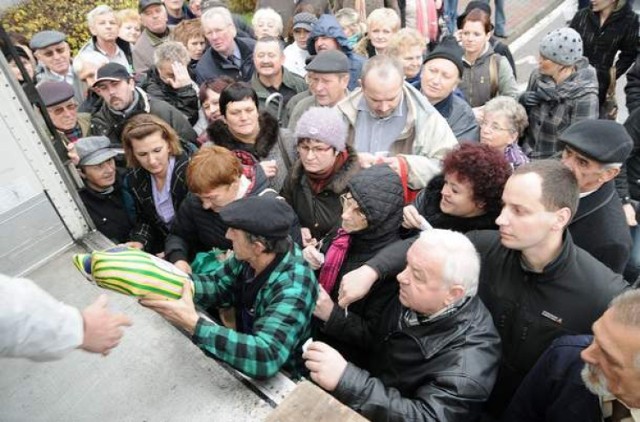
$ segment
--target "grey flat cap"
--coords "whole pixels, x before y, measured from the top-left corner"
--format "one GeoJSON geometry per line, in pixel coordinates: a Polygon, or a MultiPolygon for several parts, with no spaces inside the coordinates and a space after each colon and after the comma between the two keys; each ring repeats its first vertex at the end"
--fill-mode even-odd
{"type": "Polygon", "coordinates": [[[53,30],[47,30],[36,33],[32,38],[29,44],[30,48],[35,51],[35,50],[44,48],[66,41],[66,35],[61,32],[53,30]]]}

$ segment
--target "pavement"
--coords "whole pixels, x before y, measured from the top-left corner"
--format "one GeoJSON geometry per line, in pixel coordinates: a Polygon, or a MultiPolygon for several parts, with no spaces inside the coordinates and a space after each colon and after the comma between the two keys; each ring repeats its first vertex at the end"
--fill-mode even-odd
{"type": "MultiPolygon", "coordinates": [[[[507,42],[511,42],[531,28],[538,22],[564,3],[564,0],[503,0],[505,4],[505,9],[507,32],[508,37],[507,42]]],[[[461,14],[471,0],[459,0],[458,5],[458,14],[461,14]]],[[[492,11],[495,15],[495,3],[491,1],[492,11]]],[[[494,16],[491,21],[495,21],[494,16]]]]}

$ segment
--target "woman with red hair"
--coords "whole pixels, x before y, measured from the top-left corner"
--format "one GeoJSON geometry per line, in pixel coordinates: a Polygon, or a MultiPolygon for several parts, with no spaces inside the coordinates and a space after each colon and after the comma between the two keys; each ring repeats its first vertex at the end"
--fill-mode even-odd
{"type": "Polygon", "coordinates": [[[463,232],[480,229],[496,229],[495,220],[501,211],[501,199],[503,188],[511,172],[511,166],[500,152],[486,145],[465,143],[447,154],[443,161],[443,173],[433,178],[426,188],[419,193],[413,204],[405,206],[402,226],[407,229],[416,229],[425,228],[425,221],[434,228],[445,229],[463,232]]]}

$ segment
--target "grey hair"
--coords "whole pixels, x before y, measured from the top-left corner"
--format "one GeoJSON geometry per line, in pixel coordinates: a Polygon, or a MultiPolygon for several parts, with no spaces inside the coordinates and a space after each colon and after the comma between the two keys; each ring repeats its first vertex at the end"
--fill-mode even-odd
{"type": "Polygon", "coordinates": [[[611,169],[619,169],[621,168],[623,163],[617,162],[613,163],[607,163],[602,165],[602,167],[604,170],[611,169]]]}
{"type": "Polygon", "coordinates": [[[81,73],[86,63],[94,64],[97,67],[101,67],[109,62],[108,58],[102,54],[95,51],[86,51],[84,52],[80,52],[73,60],[73,69],[76,74],[81,73]]]}
{"type": "Polygon", "coordinates": [[[369,75],[369,74],[373,72],[382,78],[390,78],[395,73],[401,81],[404,81],[404,68],[402,63],[397,58],[383,54],[384,55],[377,55],[367,60],[363,66],[361,74],[361,79],[363,87],[364,87],[366,79],[369,75]]]}
{"type": "Polygon", "coordinates": [[[115,12],[110,6],[106,5],[99,5],[87,13],[86,17],[88,26],[91,28],[95,22],[95,21],[99,16],[107,14],[112,14],[118,23],[120,25],[120,20],[115,12]]]}
{"type": "Polygon", "coordinates": [[[484,113],[496,114],[505,116],[511,123],[513,130],[517,132],[519,136],[523,135],[524,131],[528,126],[528,117],[526,111],[522,105],[512,97],[504,96],[497,96],[486,103],[484,107],[484,113]]]}
{"type": "Polygon", "coordinates": [[[217,7],[213,7],[207,10],[203,13],[201,17],[201,21],[210,20],[218,16],[222,18],[227,24],[232,25],[235,29],[235,27],[231,13],[228,8],[223,7],[219,6],[217,7]]]}
{"type": "Polygon", "coordinates": [[[465,289],[464,297],[473,297],[477,294],[480,271],[480,258],[474,246],[468,238],[461,233],[448,230],[438,229],[424,230],[417,241],[427,248],[433,248],[442,254],[443,276],[443,282],[448,288],[457,285],[461,286],[465,289]]]}
{"type": "Polygon", "coordinates": [[[283,27],[283,23],[282,18],[273,8],[269,7],[262,7],[255,11],[252,19],[251,24],[254,29],[259,19],[263,19],[265,18],[274,20],[276,25],[277,33],[282,36],[283,27]]]}
{"type": "MultiPolygon", "coordinates": [[[[614,298],[609,305],[610,309],[613,309],[613,316],[616,321],[624,325],[632,327],[637,329],[640,328],[640,290],[635,289],[631,289],[625,291],[614,298]]],[[[640,368],[640,350],[636,354],[634,361],[636,368],[640,368]]]]}
{"type": "Polygon", "coordinates": [[[360,17],[358,13],[355,9],[351,8],[342,8],[335,13],[335,18],[343,28],[349,28],[353,34],[361,35],[366,31],[366,27],[365,23],[360,21],[360,17]]]}
{"type": "Polygon", "coordinates": [[[185,65],[189,64],[190,58],[188,51],[182,43],[175,41],[166,41],[157,47],[154,52],[154,63],[157,67],[161,63],[167,62],[172,63],[177,61],[185,65]]]}

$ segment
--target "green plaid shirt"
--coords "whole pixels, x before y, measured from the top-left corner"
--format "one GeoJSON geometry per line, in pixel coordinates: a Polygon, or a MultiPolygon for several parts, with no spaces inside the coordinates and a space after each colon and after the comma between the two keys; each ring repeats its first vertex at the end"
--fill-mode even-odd
{"type": "MultiPolygon", "coordinates": [[[[260,289],[255,302],[255,316],[252,334],[244,334],[220,325],[213,324],[200,317],[191,340],[206,353],[223,361],[250,377],[260,379],[271,377],[281,369],[288,371],[294,377],[298,377],[304,370],[301,345],[310,337],[310,323],[318,292],[317,282],[313,272],[304,261],[300,248],[295,244],[271,273],[265,285],[260,289]]],[[[209,275],[194,275],[194,302],[205,307],[216,306],[232,306],[236,303],[234,299],[235,286],[246,263],[231,256],[220,269],[209,275]]]]}

